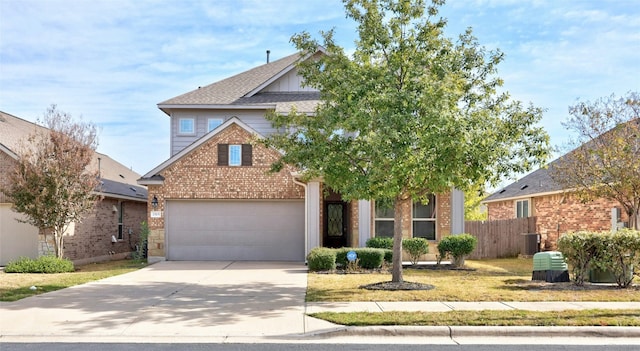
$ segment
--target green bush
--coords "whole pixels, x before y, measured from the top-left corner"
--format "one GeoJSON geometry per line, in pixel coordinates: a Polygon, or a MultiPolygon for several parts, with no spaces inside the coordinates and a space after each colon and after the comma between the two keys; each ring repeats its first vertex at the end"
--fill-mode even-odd
{"type": "Polygon", "coordinates": [[[366,242],[366,247],[371,248],[389,249],[389,250],[393,249],[393,238],[389,237],[375,237],[368,239],[366,242]]]}
{"type": "Polygon", "coordinates": [[[384,251],[384,262],[388,264],[392,264],[393,256],[393,250],[391,249],[383,249],[384,251]]]}
{"type": "Polygon", "coordinates": [[[452,264],[457,267],[464,265],[464,257],[470,254],[475,248],[477,244],[477,239],[473,236],[469,234],[460,234],[458,235],[453,235],[447,236],[440,241],[437,246],[439,253],[441,259],[448,256],[452,257],[452,264]]]}
{"type": "Polygon", "coordinates": [[[572,268],[573,281],[577,286],[582,286],[591,268],[611,272],[614,276],[619,287],[624,288],[631,286],[634,276],[632,270],[640,265],[640,232],[632,230],[625,229],[615,232],[590,232],[584,231],[567,233],[558,240],[558,248],[572,268]]]}
{"type": "Polygon", "coordinates": [[[65,259],[60,259],[54,256],[42,256],[34,260],[26,257],[22,257],[14,261],[7,263],[5,270],[6,273],[58,273],[73,272],[75,269],[72,261],[65,259]]]}
{"type": "Polygon", "coordinates": [[[416,237],[418,238],[411,238],[403,239],[402,248],[408,253],[410,260],[413,265],[417,264],[421,256],[427,254],[429,250],[429,245],[428,240],[422,238],[416,237]]]}
{"type": "Polygon", "coordinates": [[[344,247],[335,249],[334,250],[336,253],[336,266],[341,268],[345,268],[348,265],[347,254],[350,251],[355,250],[354,248],[344,247]]]}
{"type": "Polygon", "coordinates": [[[335,270],[336,266],[336,250],[328,248],[318,247],[311,250],[307,257],[308,266],[310,271],[328,271],[335,270]]]}
{"type": "Polygon", "coordinates": [[[353,250],[357,253],[358,263],[360,267],[367,269],[375,269],[381,267],[384,259],[385,253],[383,249],[373,248],[358,248],[353,250]]]}

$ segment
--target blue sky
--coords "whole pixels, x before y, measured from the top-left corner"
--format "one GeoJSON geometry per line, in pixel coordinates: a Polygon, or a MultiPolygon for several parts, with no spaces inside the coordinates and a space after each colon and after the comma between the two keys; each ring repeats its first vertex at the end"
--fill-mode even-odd
{"type": "MultiPolygon", "coordinates": [[[[337,42],[348,51],[353,48],[356,36],[354,23],[346,20],[341,0],[230,0],[203,1],[91,0],[0,0],[0,110],[34,122],[54,102],[62,110],[97,124],[100,129],[100,151],[143,174],[169,157],[169,118],[156,107],[157,103],[264,63],[267,49],[271,50],[272,60],[291,54],[295,48],[288,42],[291,35],[305,30],[317,37],[319,31],[335,28],[337,42]]],[[[593,100],[600,97],[640,90],[640,7],[637,0],[577,0],[571,1],[537,0],[450,0],[440,11],[448,20],[447,35],[453,38],[470,26],[481,43],[489,49],[500,48],[507,56],[498,71],[513,98],[547,109],[542,122],[556,147],[565,144],[569,136],[560,123],[568,117],[567,108],[578,100],[593,100]]]]}

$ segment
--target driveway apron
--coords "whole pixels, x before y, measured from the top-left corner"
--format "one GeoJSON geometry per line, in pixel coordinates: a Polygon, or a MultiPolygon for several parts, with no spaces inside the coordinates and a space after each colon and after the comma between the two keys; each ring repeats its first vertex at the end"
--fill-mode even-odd
{"type": "Polygon", "coordinates": [[[262,262],[196,262],[175,261],[171,262],[160,262],[134,272],[13,302],[0,303],[0,336],[84,336],[157,337],[186,336],[291,336],[305,333],[304,303],[307,279],[304,263],[262,262]]]}

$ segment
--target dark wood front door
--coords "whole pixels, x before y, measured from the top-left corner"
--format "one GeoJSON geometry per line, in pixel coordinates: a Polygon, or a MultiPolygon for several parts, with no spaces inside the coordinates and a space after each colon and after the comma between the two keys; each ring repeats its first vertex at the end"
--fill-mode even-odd
{"type": "Polygon", "coordinates": [[[348,228],[348,222],[349,224],[347,206],[346,202],[326,201],[324,208],[324,235],[323,246],[326,247],[338,248],[347,246],[348,228]]]}

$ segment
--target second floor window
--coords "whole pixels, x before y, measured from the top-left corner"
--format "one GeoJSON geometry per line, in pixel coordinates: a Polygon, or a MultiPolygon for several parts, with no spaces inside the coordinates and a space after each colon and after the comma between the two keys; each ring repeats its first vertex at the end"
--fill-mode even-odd
{"type": "Polygon", "coordinates": [[[253,153],[251,144],[218,144],[218,163],[217,161],[218,166],[252,166],[253,153]]]}
{"type": "Polygon", "coordinates": [[[190,118],[180,118],[179,121],[179,134],[194,134],[195,132],[195,123],[194,119],[190,118]]]}
{"type": "Polygon", "coordinates": [[[209,132],[216,128],[220,125],[222,124],[222,119],[216,118],[209,118],[208,121],[208,127],[207,132],[209,132]]]}
{"type": "Polygon", "coordinates": [[[242,164],[241,149],[241,145],[229,145],[229,166],[239,166],[242,164]]]}

